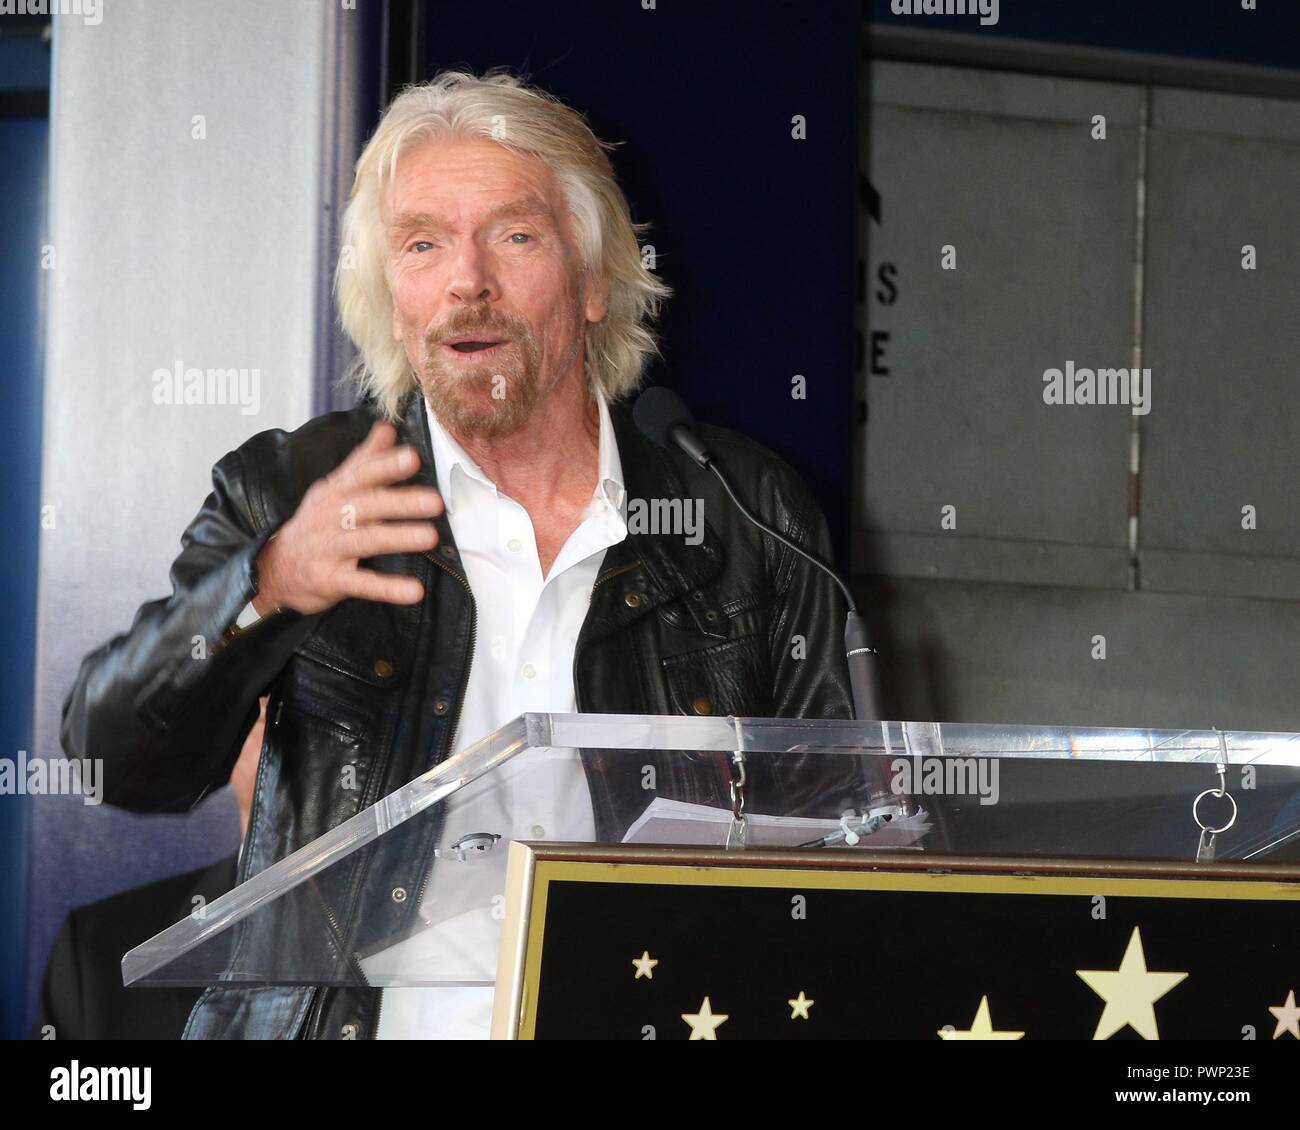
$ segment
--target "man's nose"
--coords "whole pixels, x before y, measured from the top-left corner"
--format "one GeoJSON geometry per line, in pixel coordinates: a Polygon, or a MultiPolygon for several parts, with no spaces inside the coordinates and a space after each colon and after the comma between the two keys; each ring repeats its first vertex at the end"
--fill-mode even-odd
{"type": "Polygon", "coordinates": [[[464,304],[491,301],[497,297],[497,290],[487,258],[481,249],[471,241],[459,249],[448,283],[448,296],[464,304]]]}

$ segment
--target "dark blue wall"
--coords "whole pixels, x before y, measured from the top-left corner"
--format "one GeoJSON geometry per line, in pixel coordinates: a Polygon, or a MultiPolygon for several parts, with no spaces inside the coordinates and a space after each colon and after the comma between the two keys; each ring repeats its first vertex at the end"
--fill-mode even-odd
{"type": "MultiPolygon", "coordinates": [[[[4,660],[0,679],[0,757],[16,759],[19,750],[32,750],[35,623],[39,535],[42,388],[43,287],[39,256],[46,229],[49,49],[40,39],[0,40],[0,202],[0,333],[0,370],[3,374],[4,411],[0,413],[0,476],[11,521],[6,522],[4,552],[0,554],[0,655],[4,660]]],[[[15,1038],[23,1032],[27,883],[27,797],[0,796],[0,1021],[0,1038],[15,1038]]]]}
{"type": "Polygon", "coordinates": [[[612,157],[636,221],[651,221],[660,277],[676,290],[662,322],[665,359],[651,377],[676,388],[701,418],[742,430],[790,459],[808,478],[828,514],[842,561],[850,507],[854,340],[853,276],[857,143],[855,112],[860,8],[850,0],[720,3],[661,0],[654,10],[643,10],[640,0],[577,0],[559,5],[427,0],[422,9],[423,76],[444,68],[510,66],[584,112],[600,137],[625,144],[612,157]],[[792,401],[790,379],[799,373],[807,379],[807,400],[792,401]],[[791,140],[791,118],[798,113],[807,120],[807,141],[791,140]]]}

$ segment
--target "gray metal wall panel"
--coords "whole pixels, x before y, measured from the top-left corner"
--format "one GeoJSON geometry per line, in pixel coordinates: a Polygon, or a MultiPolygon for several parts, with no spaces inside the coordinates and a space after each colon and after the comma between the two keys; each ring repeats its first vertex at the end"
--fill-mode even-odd
{"type": "Polygon", "coordinates": [[[1126,366],[1132,318],[1136,133],[1141,87],[1087,86],[1073,103],[1075,83],[905,64],[876,65],[864,150],[884,220],[868,227],[867,325],[890,330],[890,377],[867,377],[865,513],[859,512],[857,561],[884,572],[859,584],[878,631],[887,710],[916,719],[1300,730],[1294,671],[1300,633],[1300,532],[1293,501],[1300,424],[1290,372],[1300,341],[1294,188],[1300,181],[1300,120],[1295,103],[1182,91],[1152,91],[1144,346],[1154,380],[1152,413],[1142,419],[1140,592],[1121,591],[1126,558],[1122,532],[1129,418],[1121,409],[1060,409],[1073,426],[1089,429],[1083,455],[1048,420],[1021,419],[1022,442],[1007,440],[1015,392],[1006,370],[1037,378],[1049,352],[1126,366]],[[1022,507],[1026,522],[973,529],[961,507],[956,535],[935,529],[937,494],[960,489],[992,512],[990,481],[1022,507]],[[1059,140],[1060,121],[1095,112],[1107,114],[1109,141],[1092,151],[1110,175],[1098,176],[1059,140]],[[1043,488],[1044,436],[1060,443],[1072,476],[1055,509],[1043,488]],[[1050,277],[1108,263],[1114,291],[1098,306],[1077,279],[1050,277]],[[900,300],[892,307],[877,303],[875,268],[883,259],[900,263],[900,300]],[[985,292],[963,275],[981,238],[991,241],[985,292]],[[938,243],[957,243],[961,272],[946,281],[936,267],[938,243]],[[1258,534],[1240,532],[1240,506],[1249,500],[1261,508],[1258,534]],[[955,375],[979,375],[994,401],[982,406],[955,375]],[[1258,245],[1261,265],[1253,275],[1239,269],[1242,243],[1258,245]],[[1044,188],[1043,160],[1074,185],[1044,188]],[[1107,659],[1091,658],[1095,635],[1106,636],[1107,659]],[[1029,314],[1019,322],[995,320],[1017,306],[1029,314]],[[1073,190],[1100,196],[1105,203],[1075,201],[1073,190]]]}
{"type": "Polygon", "coordinates": [[[887,701],[893,716],[923,720],[1184,728],[1218,727],[1300,732],[1300,695],[1296,691],[1294,658],[1300,633],[1300,604],[1267,600],[895,578],[877,578],[857,586],[880,623],[878,631],[887,701]],[[1106,636],[1106,659],[1092,659],[1093,636],[1106,636]]]}
{"type": "Polygon", "coordinates": [[[870,180],[881,196],[884,220],[869,233],[868,328],[892,334],[885,353],[890,376],[868,376],[864,508],[857,517],[877,545],[888,547],[892,534],[952,537],[970,575],[1004,577],[1004,554],[985,555],[981,547],[991,539],[1016,542],[1100,548],[1087,568],[1091,584],[1125,584],[1112,552],[1127,544],[1126,491],[1129,413],[1124,407],[1054,407],[1042,403],[1042,372],[1072,359],[1080,366],[1128,366],[1131,348],[1137,93],[1120,87],[918,66],[876,64],[868,128],[870,180]],[[878,266],[897,263],[899,298],[892,306],[876,300],[878,266]],[[1089,122],[1093,113],[1108,114],[1108,141],[1092,141],[1089,122]],[[957,506],[957,532],[940,531],[940,507],[957,506]],[[940,270],[940,247],[956,246],[958,270],[940,270]]]}
{"type": "MultiPolygon", "coordinates": [[[[1153,368],[1153,410],[1142,422],[1141,531],[1144,587],[1182,587],[1194,581],[1194,562],[1181,569],[1147,552],[1228,554],[1241,558],[1243,579],[1278,573],[1272,595],[1300,597],[1295,581],[1300,561],[1300,410],[1295,368],[1300,351],[1300,320],[1296,306],[1300,288],[1300,215],[1294,200],[1300,181],[1300,104],[1159,91],[1154,94],[1148,190],[1147,363],[1153,368]],[[1257,246],[1258,269],[1242,270],[1242,246],[1257,246]],[[1242,529],[1242,506],[1256,506],[1257,529],[1242,529]]],[[[1201,569],[1211,587],[1219,571],[1205,561],[1201,569]]]]}

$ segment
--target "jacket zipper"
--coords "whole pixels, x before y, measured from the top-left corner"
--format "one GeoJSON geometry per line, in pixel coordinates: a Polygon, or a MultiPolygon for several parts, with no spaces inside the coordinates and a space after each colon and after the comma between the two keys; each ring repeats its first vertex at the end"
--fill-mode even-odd
{"type": "MultiPolygon", "coordinates": [[[[316,987],[313,991],[315,995],[302,1025],[300,1039],[311,1039],[311,1033],[324,1008],[323,1001],[324,993],[328,990],[328,986],[321,985],[316,987]]],[[[341,928],[330,905],[323,902],[327,918],[334,930],[336,938],[342,938],[341,928]]],[[[364,971],[358,967],[364,978],[364,971]]]]}
{"type": "MultiPolygon", "coordinates": [[[[469,601],[471,616],[470,648],[463,670],[451,723],[451,740],[453,743],[457,735],[464,695],[476,647],[477,619],[476,605],[472,591],[466,579],[446,566],[431,553],[426,552],[425,556],[459,583],[465,590],[469,601]]],[[[417,910],[432,870],[431,865],[426,872],[417,895],[417,910]]]]}
{"type": "MultiPolygon", "coordinates": [[[[323,1011],[323,997],[327,990],[327,986],[318,986],[314,991],[314,997],[302,1025],[300,1038],[309,1038],[314,1025],[323,1011]]],[[[336,938],[342,943],[343,932],[331,904],[322,899],[321,901],[328,921],[332,927],[336,938]]],[[[281,699],[277,708],[274,724],[278,727],[283,700],[281,699]]],[[[364,978],[364,972],[354,958],[353,963],[364,978]]],[[[378,1017],[376,1012],[376,1029],[378,1017]]]]}
{"type": "MultiPolygon", "coordinates": [[[[469,599],[471,615],[470,649],[463,671],[453,715],[451,719],[451,740],[454,741],[457,733],[465,689],[476,646],[477,622],[477,612],[472,590],[465,579],[445,565],[429,551],[423,555],[454,579],[464,588],[469,599]]],[[[415,911],[417,915],[432,872],[432,862],[423,877],[416,896],[415,911]]],[[[376,1037],[379,1029],[383,1000],[381,989],[374,1017],[372,1039],[376,1037]]]]}

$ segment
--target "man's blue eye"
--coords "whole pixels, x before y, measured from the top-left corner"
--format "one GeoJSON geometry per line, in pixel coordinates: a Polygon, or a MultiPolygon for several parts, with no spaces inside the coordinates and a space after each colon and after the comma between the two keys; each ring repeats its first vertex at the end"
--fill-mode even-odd
{"type": "Polygon", "coordinates": [[[508,238],[513,241],[521,238],[525,240],[531,240],[532,237],[527,233],[518,232],[513,234],[508,238]]]}
{"type": "Polygon", "coordinates": [[[412,249],[419,251],[422,248],[433,247],[432,243],[428,241],[417,241],[412,244],[412,249]]]}

